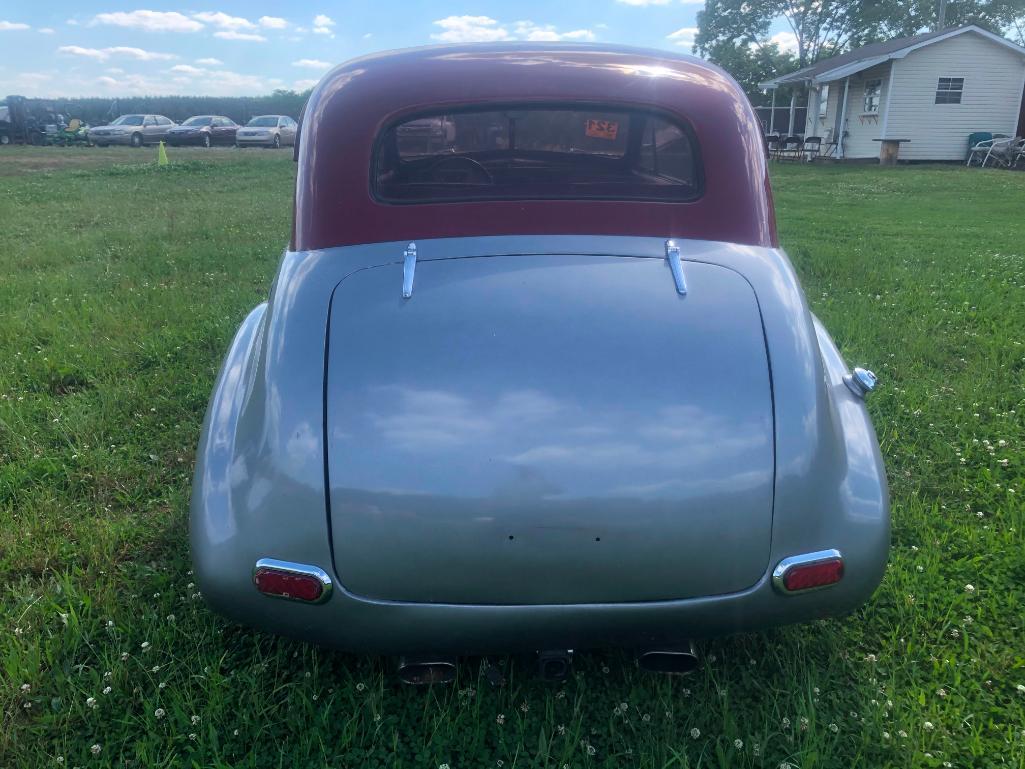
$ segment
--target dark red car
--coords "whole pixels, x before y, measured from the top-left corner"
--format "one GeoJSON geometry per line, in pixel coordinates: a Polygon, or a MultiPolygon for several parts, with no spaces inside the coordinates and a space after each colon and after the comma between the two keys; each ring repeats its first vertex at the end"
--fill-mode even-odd
{"type": "Polygon", "coordinates": [[[206,115],[190,117],[180,125],[170,129],[167,133],[167,142],[171,145],[198,145],[208,147],[215,145],[222,145],[229,146],[234,145],[238,126],[234,121],[227,117],[206,115]]]}

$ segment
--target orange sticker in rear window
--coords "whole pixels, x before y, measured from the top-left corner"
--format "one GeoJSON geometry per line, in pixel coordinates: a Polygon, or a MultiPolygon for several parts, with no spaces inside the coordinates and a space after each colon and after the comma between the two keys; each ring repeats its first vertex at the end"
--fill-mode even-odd
{"type": "Polygon", "coordinates": [[[594,119],[587,119],[586,124],[585,133],[588,137],[605,139],[610,140],[616,140],[618,133],[618,123],[613,121],[594,119]]]}

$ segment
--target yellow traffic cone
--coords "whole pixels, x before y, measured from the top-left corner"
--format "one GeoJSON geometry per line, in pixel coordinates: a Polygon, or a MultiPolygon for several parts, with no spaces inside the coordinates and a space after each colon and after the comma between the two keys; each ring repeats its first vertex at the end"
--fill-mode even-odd
{"type": "Polygon", "coordinates": [[[168,165],[168,160],[164,143],[161,139],[158,146],[158,158],[157,160],[158,166],[164,166],[168,165]]]}

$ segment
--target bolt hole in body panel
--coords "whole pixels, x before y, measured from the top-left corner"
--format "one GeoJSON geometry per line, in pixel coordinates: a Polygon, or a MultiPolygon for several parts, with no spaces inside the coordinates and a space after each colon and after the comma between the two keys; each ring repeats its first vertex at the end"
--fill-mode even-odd
{"type": "Polygon", "coordinates": [[[774,469],[771,388],[760,313],[753,289],[738,272],[711,264],[686,263],[688,294],[679,295],[665,260],[608,256],[532,255],[436,260],[422,247],[412,297],[402,299],[403,263],[358,271],[337,285],[332,299],[326,379],[328,477],[335,572],[352,594],[381,600],[461,604],[563,604],[667,600],[740,591],[756,583],[767,570],[772,520],[774,469]]]}

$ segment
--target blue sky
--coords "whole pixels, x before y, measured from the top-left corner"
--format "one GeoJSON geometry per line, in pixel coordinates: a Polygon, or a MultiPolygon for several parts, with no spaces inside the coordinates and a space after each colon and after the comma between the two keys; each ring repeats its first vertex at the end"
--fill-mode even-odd
{"type": "Polygon", "coordinates": [[[433,43],[509,39],[614,42],[690,52],[701,0],[379,0],[319,0],[288,3],[266,0],[224,1],[193,5],[107,1],[94,4],[73,0],[0,0],[0,96],[13,93],[31,96],[103,96],[149,94],[255,95],[279,88],[309,88],[331,65],[368,52],[433,43]]]}

